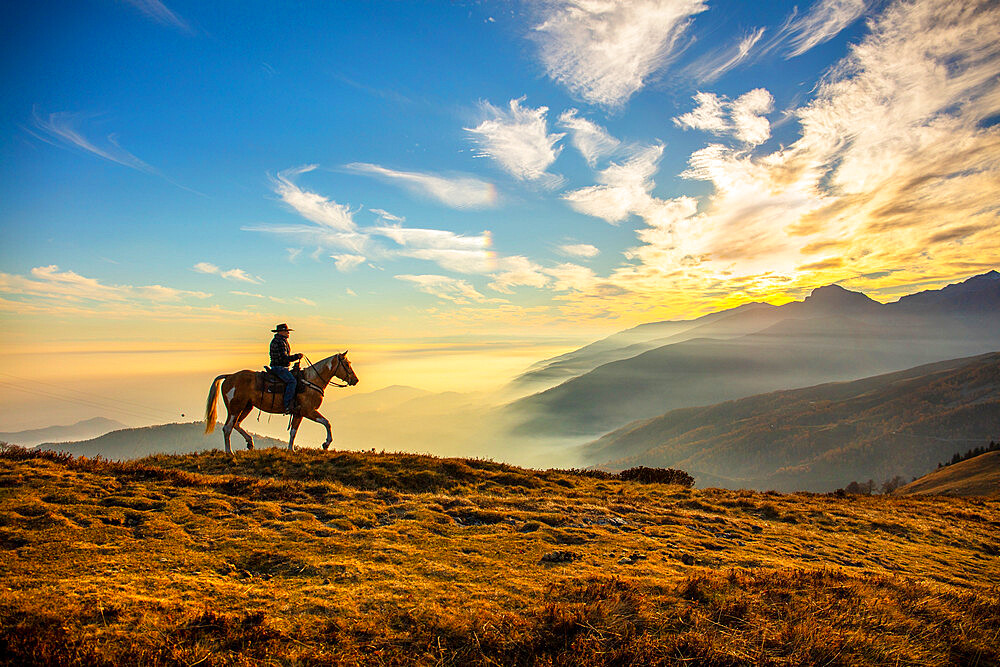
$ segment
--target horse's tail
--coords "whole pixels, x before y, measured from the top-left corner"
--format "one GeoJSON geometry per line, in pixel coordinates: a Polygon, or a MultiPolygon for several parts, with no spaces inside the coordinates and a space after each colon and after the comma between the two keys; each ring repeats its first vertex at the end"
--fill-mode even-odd
{"type": "Polygon", "coordinates": [[[217,403],[219,387],[223,380],[230,376],[227,374],[216,377],[211,386],[207,401],[205,419],[206,421],[205,430],[206,435],[214,432],[217,418],[217,403]]]}

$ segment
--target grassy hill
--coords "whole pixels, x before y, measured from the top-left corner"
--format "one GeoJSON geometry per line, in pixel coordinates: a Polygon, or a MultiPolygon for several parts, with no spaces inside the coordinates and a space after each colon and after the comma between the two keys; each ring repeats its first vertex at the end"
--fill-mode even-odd
{"type": "Polygon", "coordinates": [[[683,468],[702,483],[737,488],[831,491],[853,480],[890,479],[899,474],[907,479],[932,469],[956,450],[995,439],[1000,423],[1000,352],[975,357],[945,361],[851,382],[832,383],[801,389],[762,394],[711,406],[677,410],[620,428],[585,447],[585,461],[617,470],[638,465],[683,468]]]}
{"type": "Polygon", "coordinates": [[[991,451],[967,460],[940,468],[895,491],[898,495],[934,494],[960,496],[984,496],[1000,498],[1000,451],[991,451]]]}
{"type": "MultiPolygon", "coordinates": [[[[36,448],[68,453],[76,456],[101,457],[112,460],[132,460],[159,453],[177,454],[193,453],[207,450],[224,448],[220,423],[214,433],[206,435],[204,422],[186,422],[117,430],[88,440],[40,444],[36,448]]],[[[256,448],[285,447],[287,443],[265,436],[253,434],[256,448]]],[[[234,431],[232,435],[232,447],[242,449],[246,445],[243,437],[234,431]]],[[[243,428],[250,430],[251,426],[248,419],[243,428]]]]}
{"type": "Polygon", "coordinates": [[[603,665],[623,664],[985,665],[999,662],[1000,500],[931,497],[787,495],[623,482],[570,472],[526,470],[488,461],[395,454],[269,450],[239,453],[232,460],[217,452],[117,463],[9,447],[0,451],[0,663],[14,665],[503,664],[603,665]]]}

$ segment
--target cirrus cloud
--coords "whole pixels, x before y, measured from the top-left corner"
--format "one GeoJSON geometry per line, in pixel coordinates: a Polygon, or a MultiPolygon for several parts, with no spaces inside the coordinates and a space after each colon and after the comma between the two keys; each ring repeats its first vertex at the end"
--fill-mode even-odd
{"type": "Polygon", "coordinates": [[[619,140],[613,137],[602,127],[585,118],[578,116],[577,109],[569,109],[561,114],[558,120],[560,126],[570,131],[572,145],[578,149],[590,166],[594,167],[599,159],[612,155],[621,144],[619,140]]]}
{"type": "MultiPolygon", "coordinates": [[[[483,303],[492,301],[476,290],[468,281],[447,276],[432,274],[415,275],[411,274],[403,274],[394,276],[400,280],[414,284],[418,290],[444,300],[460,305],[464,305],[472,303],[483,303]]],[[[498,302],[505,302],[502,300],[492,300],[498,302]]]]}
{"type": "Polygon", "coordinates": [[[678,42],[694,15],[708,9],[704,0],[632,0],[625,2],[614,0],[554,0],[539,4],[540,21],[534,28],[532,37],[538,45],[540,58],[549,77],[566,86],[571,92],[587,102],[611,108],[621,107],[631,96],[644,87],[650,76],[668,62],[677,49],[678,42]]]}
{"type": "Polygon", "coordinates": [[[213,264],[206,262],[198,262],[193,267],[194,271],[201,273],[218,275],[227,280],[233,280],[257,284],[264,282],[260,277],[252,275],[242,269],[236,268],[224,270],[213,264]]]}
{"type": "Polygon", "coordinates": [[[652,179],[656,172],[664,149],[662,143],[642,148],[628,160],[620,164],[613,164],[599,173],[597,179],[600,185],[590,186],[567,193],[563,197],[574,209],[582,213],[603,219],[611,224],[618,224],[632,214],[646,215],[657,203],[650,194],[655,184],[652,179]]]}
{"type": "Polygon", "coordinates": [[[580,243],[582,244],[565,244],[558,247],[559,251],[566,255],[583,258],[590,258],[595,257],[600,254],[600,250],[593,245],[580,243]]]}
{"type": "Polygon", "coordinates": [[[867,0],[819,0],[808,13],[800,17],[793,16],[787,24],[784,32],[788,34],[791,47],[788,54],[789,58],[801,55],[815,47],[831,39],[863,15],[867,7],[867,0]]]}
{"type": "Polygon", "coordinates": [[[304,190],[295,184],[293,179],[297,176],[315,170],[319,165],[312,164],[279,172],[273,181],[274,189],[281,199],[305,218],[326,228],[340,232],[354,232],[357,226],[353,219],[353,213],[349,207],[337,203],[310,191],[304,190]]]}
{"type": "Polygon", "coordinates": [[[96,279],[83,276],[71,270],[62,270],[56,265],[33,267],[27,276],[0,272],[0,310],[21,314],[38,313],[107,318],[128,318],[143,317],[161,319],[215,320],[225,316],[231,317],[239,314],[225,311],[215,306],[196,305],[213,295],[209,293],[180,289],[157,284],[139,286],[106,284],[96,279]]]}
{"type": "Polygon", "coordinates": [[[487,102],[482,102],[481,107],[487,118],[474,128],[465,128],[479,148],[479,156],[492,158],[506,171],[519,180],[536,182],[548,187],[554,187],[563,181],[561,177],[548,173],[547,169],[556,159],[561,151],[556,145],[565,134],[548,134],[546,116],[549,108],[543,106],[535,109],[520,106],[524,98],[510,100],[509,110],[500,109],[487,102]]]}
{"type": "Polygon", "coordinates": [[[674,123],[680,127],[705,130],[717,135],[730,135],[750,146],[761,144],[770,137],[770,123],[764,115],[773,111],[773,97],[766,89],[756,88],[731,101],[711,93],[698,92],[694,98],[698,106],[690,112],[674,118],[674,123]]]}
{"type": "Polygon", "coordinates": [[[378,165],[365,163],[352,163],[344,167],[350,171],[370,175],[391,183],[400,185],[420,195],[428,197],[450,207],[460,209],[473,209],[494,207],[498,201],[496,187],[491,183],[470,176],[445,177],[434,174],[393,170],[378,165]]]}

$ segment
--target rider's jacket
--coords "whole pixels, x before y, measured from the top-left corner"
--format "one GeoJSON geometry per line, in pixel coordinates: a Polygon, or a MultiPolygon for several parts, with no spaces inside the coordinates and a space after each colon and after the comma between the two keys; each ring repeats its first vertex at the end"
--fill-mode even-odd
{"type": "Polygon", "coordinates": [[[270,344],[270,366],[288,367],[294,359],[291,353],[290,346],[287,338],[279,335],[275,335],[270,344]]]}

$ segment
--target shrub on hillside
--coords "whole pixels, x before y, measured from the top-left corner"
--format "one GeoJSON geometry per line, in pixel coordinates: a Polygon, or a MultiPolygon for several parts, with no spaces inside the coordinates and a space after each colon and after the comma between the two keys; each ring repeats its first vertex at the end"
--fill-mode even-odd
{"type": "Polygon", "coordinates": [[[620,479],[626,481],[637,481],[643,483],[652,483],[675,484],[690,488],[694,485],[694,479],[691,475],[684,471],[670,468],[651,468],[640,466],[622,471],[619,475],[620,479]]]}
{"type": "Polygon", "coordinates": [[[625,470],[619,473],[613,473],[598,469],[550,469],[550,472],[586,477],[602,480],[610,480],[633,481],[643,483],[677,484],[689,488],[693,487],[695,479],[685,471],[675,469],[653,468],[640,466],[625,470]]]}
{"type": "Polygon", "coordinates": [[[582,469],[578,468],[562,469],[551,468],[549,472],[561,474],[585,477],[602,480],[612,480],[619,479],[618,475],[601,469],[582,469]]]}

